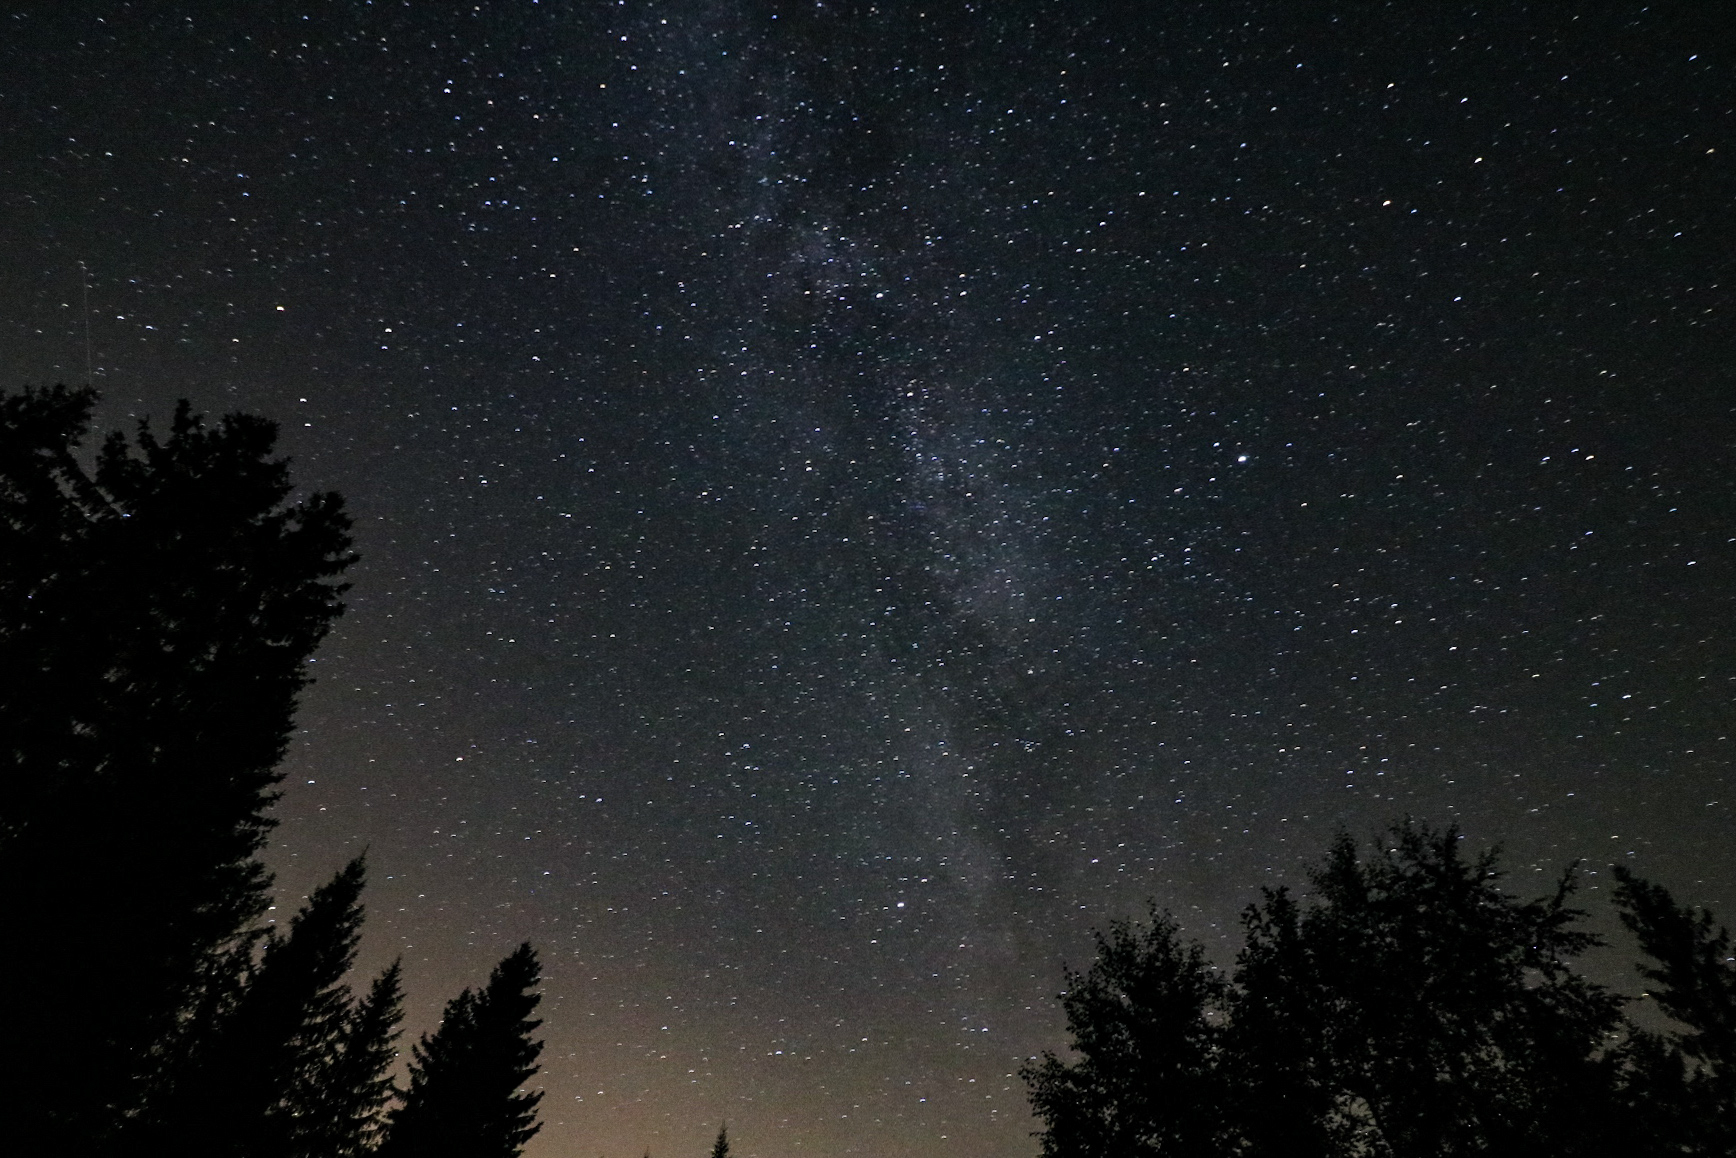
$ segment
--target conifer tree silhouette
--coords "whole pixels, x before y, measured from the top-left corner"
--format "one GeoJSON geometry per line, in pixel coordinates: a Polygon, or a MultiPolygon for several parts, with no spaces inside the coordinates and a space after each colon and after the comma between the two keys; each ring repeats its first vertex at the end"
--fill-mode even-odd
{"type": "Polygon", "coordinates": [[[543,1093],[519,1089],[536,1071],[542,1044],[531,1036],[542,1022],[529,1018],[541,998],[535,991],[541,977],[535,951],[526,942],[497,965],[480,993],[466,989],[448,1004],[440,1026],[414,1046],[409,1085],[392,1113],[379,1158],[514,1158],[540,1127],[535,1114],[543,1093]]]}
{"type": "Polygon", "coordinates": [[[60,387],[0,396],[0,771],[8,787],[0,799],[0,920],[16,950],[0,954],[0,1011],[6,1079],[0,1090],[10,1154],[94,1153],[120,1122],[139,1111],[151,1076],[165,1066],[193,1011],[233,988],[267,904],[268,876],[255,857],[272,822],[266,817],[307,659],[341,609],[338,576],[351,561],[348,520],[336,495],[315,495],[291,505],[287,466],[272,456],[275,426],[258,418],[235,414],[208,428],[182,402],[164,438],[142,423],[133,445],[113,434],[87,469],[76,453],[89,428],[94,393],[60,387]]]}
{"type": "Polygon", "coordinates": [[[396,961],[376,979],[347,1020],[339,1050],[326,1068],[323,1076],[301,1101],[306,1107],[303,1152],[310,1158],[328,1155],[332,1158],[359,1158],[374,1151],[384,1135],[385,1111],[394,1091],[389,1072],[397,1057],[395,1048],[402,1016],[401,967],[396,961]]]}
{"type": "Polygon", "coordinates": [[[364,1151],[377,1130],[379,1114],[390,1089],[388,1077],[399,1009],[397,965],[377,979],[367,998],[357,1003],[343,980],[354,960],[363,916],[359,899],[366,872],[359,857],[313,894],[282,935],[273,931],[240,983],[216,1007],[205,1010],[179,1069],[170,1071],[143,1112],[122,1130],[122,1150],[142,1155],[173,1151],[191,1158],[244,1155],[248,1158],[331,1158],[364,1151]]]}
{"type": "Polygon", "coordinates": [[[710,1158],[729,1158],[730,1150],[727,1133],[727,1123],[721,1126],[710,1153],[710,1158]]]}

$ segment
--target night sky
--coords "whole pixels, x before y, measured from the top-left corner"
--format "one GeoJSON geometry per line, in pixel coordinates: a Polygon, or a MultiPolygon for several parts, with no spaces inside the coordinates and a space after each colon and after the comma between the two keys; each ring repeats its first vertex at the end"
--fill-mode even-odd
{"type": "Polygon", "coordinates": [[[1626,864],[1736,918],[1732,695],[1736,693],[1735,67],[1716,4],[1529,4],[508,2],[481,4],[53,5],[5,10],[0,41],[0,383],[84,382],[100,387],[104,427],[167,419],[176,398],[278,418],[299,484],[346,495],[361,551],[346,616],[316,656],[271,846],[281,910],[366,847],[372,869],[364,965],[405,956],[412,1035],[523,938],[545,958],[544,1121],[533,1158],[699,1155],[726,1118],[739,1155],[1031,1156],[1018,1060],[1062,1044],[1061,965],[1089,963],[1091,928],[1157,900],[1228,964],[1239,910],[1263,884],[1296,883],[1339,827],[1361,837],[1407,812],[1507,846],[1514,890],[1537,893],[1573,857],[1626,864]]]}

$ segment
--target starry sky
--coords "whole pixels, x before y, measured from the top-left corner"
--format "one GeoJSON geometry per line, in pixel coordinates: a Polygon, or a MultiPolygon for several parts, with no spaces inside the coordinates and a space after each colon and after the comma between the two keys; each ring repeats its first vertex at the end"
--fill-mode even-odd
{"type": "Polygon", "coordinates": [[[740,1155],[1034,1155],[1017,1062],[1061,1043],[1061,965],[1089,962],[1091,928],[1157,901],[1228,963],[1239,910],[1263,884],[1296,883],[1336,829],[1362,835],[1407,812],[1506,846],[1515,890],[1537,891],[1573,857],[1632,863],[1689,899],[1736,915],[1732,802],[1736,505],[1732,57],[1712,4],[1044,3],[511,0],[468,6],[353,2],[311,5],[13,4],[0,35],[0,377],[6,387],[92,380],[105,427],[167,416],[176,398],[278,418],[300,484],[346,495],[361,551],[347,613],[315,659],[270,852],[284,909],[364,847],[373,868],[364,965],[405,957],[413,1033],[523,938],[545,956],[544,1126],[532,1158],[699,1154],[725,1119],[740,1155]]]}

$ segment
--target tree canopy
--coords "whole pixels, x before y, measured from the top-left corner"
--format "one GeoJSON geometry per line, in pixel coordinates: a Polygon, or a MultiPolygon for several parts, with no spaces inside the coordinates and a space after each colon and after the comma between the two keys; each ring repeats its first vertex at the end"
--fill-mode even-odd
{"type": "Polygon", "coordinates": [[[7,783],[0,804],[0,922],[14,943],[37,951],[0,954],[0,980],[12,1049],[29,1060],[7,1089],[18,1137],[65,1152],[93,1142],[82,1130],[132,1113],[190,1009],[250,938],[268,903],[269,878],[255,857],[272,822],[267,815],[307,658],[341,610],[339,576],[352,559],[348,519],[338,496],[320,493],[293,504],[287,465],[271,456],[276,427],[263,419],[236,414],[209,428],[182,403],[163,438],[141,422],[134,442],[110,435],[87,468],[79,450],[88,432],[95,393],[57,388],[0,397],[0,761],[7,783]]]}
{"type": "MultiPolygon", "coordinates": [[[[342,609],[340,575],[354,559],[343,502],[332,493],[294,501],[286,462],[272,456],[277,428],[262,418],[232,414],[210,427],[181,402],[164,438],[142,421],[132,442],[114,433],[92,456],[83,452],[96,395],[60,387],[0,396],[0,923],[9,939],[1,959],[0,1105],[10,1155],[144,1155],[174,1152],[193,1158],[343,1158],[377,1152],[387,1135],[401,1006],[400,969],[392,964],[358,998],[348,983],[361,935],[364,863],[358,858],[311,895],[285,930],[266,924],[272,880],[257,856],[273,823],[268,813],[308,659],[342,609]]],[[[536,959],[527,945],[503,961],[480,996],[466,992],[447,1012],[451,1027],[425,1041],[398,1116],[407,1119],[432,1066],[443,1076],[444,1124],[456,1138],[487,1141],[463,1153],[512,1156],[535,1131],[536,1094],[517,1091],[535,1070],[536,959]]]]}
{"type": "Polygon", "coordinates": [[[526,942],[495,967],[485,988],[476,994],[467,988],[447,1005],[440,1027],[415,1045],[409,1087],[391,1117],[390,1130],[380,1152],[383,1158],[512,1158],[539,1129],[534,1116],[542,1092],[519,1089],[534,1073],[542,1045],[530,1036],[541,1023],[530,1017],[541,997],[534,990],[541,977],[535,951],[526,942]]]}
{"type": "Polygon", "coordinates": [[[1085,972],[1069,971],[1063,1000],[1073,1057],[1045,1054],[1023,1070],[1046,1158],[1097,1156],[1391,1156],[1728,1154],[1731,1146],[1731,1027],[1736,1024],[1736,978],[1727,934],[1706,915],[1682,908],[1660,887],[1619,871],[1618,903],[1649,959],[1658,1004],[1681,1028],[1668,1034],[1647,1033],[1625,1017],[1626,999],[1585,978],[1572,963],[1598,940],[1579,925],[1584,913],[1570,904],[1577,877],[1569,869],[1548,896],[1525,901],[1504,891],[1496,853],[1465,857],[1458,833],[1405,822],[1368,850],[1341,836],[1312,875],[1312,894],[1305,905],[1284,889],[1269,890],[1243,913],[1244,947],[1227,975],[1155,908],[1146,924],[1116,923],[1098,935],[1095,960],[1085,972]]]}
{"type": "Polygon", "coordinates": [[[365,999],[355,1000],[346,982],[360,939],[364,866],[359,857],[313,894],[290,923],[287,934],[272,931],[242,971],[237,984],[207,1001],[180,1057],[165,1071],[154,1094],[123,1133],[123,1150],[143,1155],[174,1150],[191,1158],[239,1153],[254,1158],[331,1158],[367,1152],[380,1131],[381,1115],[393,1090],[387,1072],[393,1064],[401,1010],[397,963],[378,976],[365,999]]]}

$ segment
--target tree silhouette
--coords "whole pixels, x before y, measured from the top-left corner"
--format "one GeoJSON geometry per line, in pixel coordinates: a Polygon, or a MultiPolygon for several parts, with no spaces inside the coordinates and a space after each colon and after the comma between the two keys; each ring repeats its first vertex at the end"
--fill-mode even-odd
{"type": "Polygon", "coordinates": [[[306,659],[341,609],[338,576],[351,560],[347,518],[336,495],[316,495],[291,506],[287,466],[271,456],[276,427],[259,418],[235,414],[208,428],[182,402],[164,439],[141,423],[134,446],[113,434],[87,470],[76,453],[88,432],[94,393],[60,388],[0,396],[0,767],[8,785],[0,804],[0,924],[17,950],[0,955],[7,1079],[0,1107],[15,1155],[89,1153],[142,1103],[151,1075],[170,1062],[195,1010],[233,989],[267,903],[268,876],[254,858],[272,822],[267,817],[306,659]]]}
{"type": "Polygon", "coordinates": [[[721,1126],[710,1153],[710,1158],[729,1158],[730,1150],[727,1133],[727,1124],[721,1126]]]}
{"type": "Polygon", "coordinates": [[[396,961],[374,981],[367,996],[358,1003],[347,1022],[338,1053],[327,1065],[323,1081],[316,1084],[302,1101],[308,1110],[303,1134],[306,1154],[353,1158],[374,1152],[384,1135],[386,1107],[395,1091],[388,1072],[396,1059],[395,1044],[402,1018],[401,967],[396,961]]]}
{"type": "MultiPolygon", "coordinates": [[[[1300,994],[1314,988],[1316,1006],[1324,1011],[1321,1058],[1343,1107],[1332,1127],[1351,1148],[1384,1144],[1397,1153],[1423,1155],[1495,1150],[1509,1152],[1547,1144],[1560,1154],[1599,1144],[1586,1109],[1608,1101],[1612,1076],[1598,1058],[1606,1036],[1620,1025],[1620,1000],[1567,968],[1567,962],[1597,942],[1573,925],[1583,914],[1567,905],[1575,878],[1569,872],[1550,897],[1523,903],[1501,890],[1495,852],[1467,861],[1455,830],[1436,832],[1405,823],[1364,859],[1348,836],[1337,839],[1313,879],[1320,900],[1302,916],[1299,933],[1309,961],[1305,976],[1272,978],[1300,994]]],[[[1259,989],[1247,993],[1250,1001],[1271,1000],[1259,989]]]]}
{"type": "Polygon", "coordinates": [[[1324,1158],[1335,1153],[1332,1124],[1337,1095],[1330,1070],[1317,1046],[1326,1039],[1330,1012],[1312,948],[1303,936],[1301,910],[1286,890],[1265,890],[1262,905],[1250,906],[1242,915],[1246,941],[1238,957],[1237,985],[1228,993],[1224,1072],[1234,1094],[1226,1108],[1253,1154],[1289,1153],[1296,1158],[1324,1158]]]}
{"type": "MultiPolygon", "coordinates": [[[[0,1055],[7,1154],[184,1155],[188,1158],[348,1158],[379,1151],[401,1012],[400,969],[393,964],[358,1001],[346,982],[359,942],[364,864],[358,858],[313,894],[284,931],[263,927],[271,880],[258,861],[297,694],[306,683],[305,662],[341,609],[338,576],[350,562],[348,521],[335,494],[290,505],[287,466],[272,457],[274,424],[234,414],[210,429],[182,402],[164,439],[141,423],[134,445],[113,434],[87,469],[79,456],[96,395],[61,387],[0,397],[0,769],[7,777],[0,810],[0,924],[23,950],[0,954],[0,1055]]],[[[500,964],[484,991],[454,1000],[441,1031],[418,1047],[409,1096],[392,1117],[391,1143],[402,1153],[514,1154],[534,1132],[537,1094],[514,1092],[535,1070],[536,959],[528,944],[500,964]]]]}
{"type": "Polygon", "coordinates": [[[1635,1045],[1633,1062],[1654,1133],[1675,1143],[1676,1153],[1728,1154],[1736,1137],[1736,959],[1728,930],[1715,924],[1711,913],[1679,906],[1665,888],[1638,878],[1622,866],[1614,866],[1618,887],[1616,897],[1624,924],[1633,931],[1650,961],[1639,972],[1654,985],[1649,995],[1680,1029],[1666,1035],[1648,1035],[1635,1045]]]}
{"type": "Polygon", "coordinates": [[[241,1154],[253,1158],[325,1158],[365,1152],[378,1130],[380,1115],[391,1088],[386,1073],[392,1063],[399,1014],[398,967],[393,965],[375,982],[367,998],[356,1003],[343,979],[354,961],[363,915],[359,899],[366,871],[359,857],[313,894],[291,923],[287,935],[271,934],[237,986],[200,1011],[198,1033],[188,1035],[186,1055],[164,1075],[142,1113],[122,1128],[122,1150],[144,1155],[173,1151],[190,1157],[241,1154]]]}
{"type": "Polygon", "coordinates": [[[1221,1062],[1221,1031],[1207,1015],[1221,1007],[1227,989],[1198,946],[1182,944],[1172,919],[1155,910],[1143,929],[1121,921],[1096,936],[1098,956],[1085,974],[1067,970],[1063,1008],[1079,1061],[1067,1064],[1050,1052],[1024,1072],[1034,1110],[1048,1125],[1041,1138],[1044,1158],[1092,1155],[1211,1155],[1231,1152],[1223,1135],[1226,1099],[1221,1062]]]}
{"type": "Polygon", "coordinates": [[[391,1117],[389,1128],[378,1154],[385,1158],[513,1158],[539,1129],[536,1108],[542,1092],[519,1089],[535,1073],[542,1044],[530,1036],[542,1022],[529,1019],[541,997],[534,991],[541,975],[535,952],[527,942],[500,962],[479,994],[467,989],[447,1005],[441,1026],[414,1046],[409,1086],[391,1117]]]}
{"type": "Polygon", "coordinates": [[[1312,875],[1313,896],[1305,907],[1283,890],[1270,890],[1244,913],[1245,944],[1232,979],[1219,978],[1198,946],[1183,944],[1173,921],[1157,911],[1143,928],[1118,923],[1098,937],[1096,961],[1084,975],[1069,971],[1063,1000],[1074,1058],[1046,1054],[1023,1071],[1046,1158],[1122,1155],[1352,1156],[1730,1154],[1731,1030],[1736,1027],[1736,982],[1728,935],[1706,916],[1678,908],[1665,891],[1618,871],[1624,915],[1656,965],[1644,971],[1659,986],[1658,1005],[1685,1028],[1672,1036],[1647,1035],[1625,1021],[1622,998],[1577,974],[1571,961],[1598,941],[1578,926],[1571,869],[1547,897],[1525,902],[1501,890],[1497,854],[1466,858],[1456,831],[1437,832],[1406,821],[1367,851],[1341,836],[1312,875]]]}

